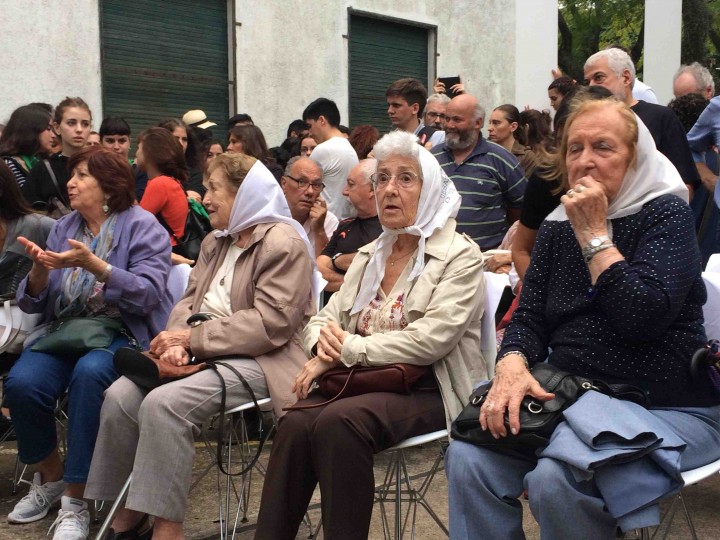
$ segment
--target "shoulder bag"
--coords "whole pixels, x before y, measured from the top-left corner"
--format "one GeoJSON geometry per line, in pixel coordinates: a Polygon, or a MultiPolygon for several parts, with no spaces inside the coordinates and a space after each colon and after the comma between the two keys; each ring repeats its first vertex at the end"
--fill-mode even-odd
{"type": "Polygon", "coordinates": [[[163,218],[159,212],[156,216],[158,220],[176,242],[176,244],[173,248],[173,252],[186,258],[192,260],[197,260],[199,256],[202,242],[205,237],[212,229],[211,225],[202,205],[191,199],[188,199],[188,211],[183,236],[179,239],[163,218]]]}
{"type": "Polygon", "coordinates": [[[32,350],[36,352],[43,352],[52,354],[73,355],[81,355],[91,350],[109,347],[123,329],[123,325],[120,320],[106,317],[70,317],[58,319],[50,323],[46,334],[32,345],[32,350]]]}
{"type": "Polygon", "coordinates": [[[38,324],[43,314],[28,314],[22,311],[17,305],[15,299],[5,299],[0,306],[0,354],[7,353],[18,354],[22,352],[26,338],[38,324]]]}

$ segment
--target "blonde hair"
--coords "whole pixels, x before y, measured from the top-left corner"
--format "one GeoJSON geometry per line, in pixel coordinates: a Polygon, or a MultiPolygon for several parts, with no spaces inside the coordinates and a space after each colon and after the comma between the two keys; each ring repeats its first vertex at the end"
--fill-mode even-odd
{"type": "Polygon", "coordinates": [[[257,158],[240,153],[226,153],[218,156],[212,161],[208,168],[207,175],[211,174],[218,168],[222,170],[227,177],[230,184],[237,190],[240,186],[252,167],[257,162],[257,158]]]}

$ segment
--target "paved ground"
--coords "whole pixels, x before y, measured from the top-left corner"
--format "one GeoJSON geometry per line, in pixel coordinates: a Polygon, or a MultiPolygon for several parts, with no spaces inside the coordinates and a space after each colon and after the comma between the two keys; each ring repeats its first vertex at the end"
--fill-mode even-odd
{"type": "MultiPolygon", "coordinates": [[[[190,539],[210,539],[219,537],[217,486],[218,478],[214,469],[201,480],[191,495],[192,503],[186,523],[186,536],[190,539]]],[[[720,518],[717,511],[717,503],[720,499],[720,474],[698,485],[686,488],[685,496],[690,513],[693,518],[699,538],[712,539],[720,538],[720,518]]],[[[0,515],[5,516],[19,497],[10,494],[16,454],[13,443],[5,443],[0,450],[0,515]]],[[[0,520],[0,540],[45,538],[47,530],[54,518],[54,514],[39,522],[23,526],[9,525],[4,520],[0,520]]],[[[447,524],[447,483],[442,470],[436,477],[427,496],[429,502],[443,522],[447,524]]],[[[259,500],[260,474],[255,474],[253,478],[247,524],[239,523],[236,537],[244,540],[253,538],[259,500]]],[[[437,446],[430,445],[424,448],[412,450],[408,455],[408,467],[411,477],[416,476],[431,464],[438,452],[437,446]]],[[[443,538],[443,533],[427,515],[423,509],[419,507],[415,537],[420,540],[443,538]]],[[[675,539],[691,538],[682,518],[679,514],[668,537],[675,539]]],[[[380,505],[376,504],[372,522],[370,538],[383,538],[380,505]]],[[[195,470],[195,479],[211,463],[209,455],[199,444],[195,470]]],[[[528,540],[540,539],[539,530],[529,511],[525,511],[525,525],[528,540]]],[[[378,456],[376,463],[376,478],[379,483],[382,479],[388,462],[387,456],[378,456]]],[[[309,513],[312,524],[317,524],[319,517],[319,497],[316,491],[309,513]]],[[[297,538],[308,538],[310,528],[303,525],[297,538]]],[[[268,450],[264,450],[261,461],[267,463],[268,450]]],[[[391,503],[387,507],[390,519],[394,518],[391,503]]],[[[91,538],[100,526],[94,524],[91,538]]],[[[20,486],[21,493],[25,493],[25,486],[20,486]]]]}

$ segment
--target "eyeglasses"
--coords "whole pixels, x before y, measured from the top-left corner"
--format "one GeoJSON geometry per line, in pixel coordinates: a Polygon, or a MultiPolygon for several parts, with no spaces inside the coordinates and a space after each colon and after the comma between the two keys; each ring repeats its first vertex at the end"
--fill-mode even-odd
{"type": "Polygon", "coordinates": [[[435,119],[446,120],[446,115],[442,113],[430,112],[425,113],[425,114],[428,119],[435,119]]]}
{"type": "Polygon", "coordinates": [[[301,190],[306,189],[308,185],[312,187],[313,191],[317,192],[321,192],[324,188],[325,184],[321,182],[315,182],[311,183],[304,179],[298,179],[293,177],[289,175],[284,175],[288,178],[296,182],[297,182],[298,186],[301,190]]]}
{"type": "Polygon", "coordinates": [[[403,171],[395,175],[391,175],[386,173],[374,173],[371,177],[371,181],[375,189],[385,189],[393,178],[395,179],[396,186],[403,189],[409,189],[420,178],[416,173],[409,171],[403,171]]]}

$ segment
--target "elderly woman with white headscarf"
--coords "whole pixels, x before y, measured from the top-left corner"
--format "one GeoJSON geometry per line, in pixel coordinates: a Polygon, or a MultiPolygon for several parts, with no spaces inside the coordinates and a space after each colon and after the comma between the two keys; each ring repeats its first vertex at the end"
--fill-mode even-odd
{"type": "Polygon", "coordinates": [[[271,452],[255,538],[294,539],[316,485],[320,485],[324,538],[367,539],[374,495],[373,455],[407,438],[444,428],[459,411],[471,392],[473,382],[488,377],[480,349],[480,326],[485,287],[480,250],[473,241],[455,232],[460,196],[433,156],[419,145],[413,135],[397,130],[383,137],[372,150],[379,164],[372,180],[383,232],[376,241],[359,249],[341,288],[305,328],[304,341],[309,360],[292,385],[301,406],[318,405],[291,411],[281,419],[271,452]],[[341,398],[324,405],[327,398],[310,391],[314,380],[334,366],[384,366],[400,363],[425,366],[427,371],[410,394],[375,392],[341,398]]]}
{"type": "Polygon", "coordinates": [[[511,438],[522,432],[518,414],[525,395],[544,401],[553,399],[530,373],[528,368],[545,361],[568,373],[611,384],[630,384],[645,391],[648,399],[644,406],[589,390],[567,409],[545,448],[521,457],[498,446],[476,446],[453,440],[446,456],[449,491],[451,538],[523,538],[521,494],[527,488],[530,508],[540,526],[542,538],[615,539],[617,527],[625,531],[659,523],[658,501],[682,488],[681,472],[710,463],[720,457],[720,399],[707,376],[693,377],[689,365],[694,352],[705,343],[702,310],[706,295],[687,191],[676,169],[656,148],[648,130],[626,105],[614,100],[582,101],[567,120],[557,167],[571,187],[540,229],[520,299],[499,351],[494,383],[479,411],[479,424],[496,439],[511,438]]]}
{"type": "MultiPolygon", "coordinates": [[[[151,351],[162,361],[177,365],[187,364],[191,356],[204,360],[219,358],[242,374],[257,398],[270,396],[278,414],[296,400],[290,389],[295,375],[306,360],[302,348],[302,329],[316,309],[313,299],[324,286],[313,263],[311,247],[302,226],[292,219],[286,200],[276,180],[262,163],[244,154],[227,154],[217,157],[208,169],[207,191],[203,201],[216,232],[204,240],[198,262],[191,273],[186,293],[171,312],[168,327],[151,342],[151,351]],[[197,326],[186,323],[190,316],[202,312],[214,317],[197,326]]],[[[199,433],[198,425],[220,411],[222,397],[221,384],[214,370],[206,369],[186,378],[167,383],[148,392],[123,376],[107,390],[101,414],[101,424],[85,493],[88,499],[113,500],[132,471],[132,480],[127,501],[113,522],[114,538],[149,538],[147,515],[155,516],[154,537],[183,539],[183,524],[194,456],[194,436],[199,433]]],[[[222,364],[217,370],[225,380],[227,409],[252,400],[236,374],[222,364]]]]}

